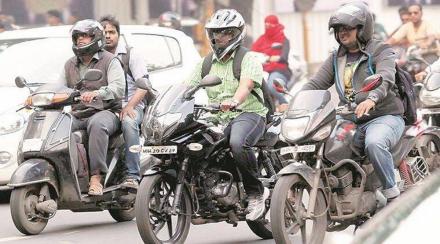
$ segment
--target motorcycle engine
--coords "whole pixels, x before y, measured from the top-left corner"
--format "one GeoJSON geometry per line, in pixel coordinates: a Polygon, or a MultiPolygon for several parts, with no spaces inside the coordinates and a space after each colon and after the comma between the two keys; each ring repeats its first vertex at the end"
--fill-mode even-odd
{"type": "Polygon", "coordinates": [[[235,182],[233,182],[228,194],[222,198],[222,194],[227,187],[228,187],[228,183],[218,183],[211,191],[215,198],[221,205],[228,206],[234,205],[234,204],[239,202],[238,191],[238,189],[235,182]]]}

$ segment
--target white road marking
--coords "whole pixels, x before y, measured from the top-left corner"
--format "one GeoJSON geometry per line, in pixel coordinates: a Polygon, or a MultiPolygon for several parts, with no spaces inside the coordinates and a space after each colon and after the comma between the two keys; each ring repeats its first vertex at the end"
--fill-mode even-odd
{"type": "Polygon", "coordinates": [[[32,238],[29,236],[18,236],[16,237],[10,237],[0,238],[0,242],[16,241],[21,240],[32,238]]]}

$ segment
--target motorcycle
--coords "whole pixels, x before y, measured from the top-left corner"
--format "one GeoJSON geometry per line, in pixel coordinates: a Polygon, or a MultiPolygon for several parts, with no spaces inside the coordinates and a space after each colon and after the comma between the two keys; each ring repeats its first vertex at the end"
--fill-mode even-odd
{"type": "MultiPolygon", "coordinates": [[[[142,238],[145,243],[184,243],[187,237],[191,223],[196,225],[226,221],[236,227],[239,221],[245,221],[246,195],[241,174],[234,162],[228,141],[223,132],[224,127],[212,121],[212,114],[220,112],[219,105],[195,105],[194,93],[201,88],[218,85],[222,82],[218,77],[209,75],[201,81],[200,85],[194,87],[183,84],[173,86],[163,93],[149,109],[144,118],[142,131],[146,140],[144,146],[131,146],[130,151],[147,153],[157,157],[161,160],[144,174],[137,194],[135,207],[137,227],[142,238]]],[[[265,187],[272,189],[275,183],[274,176],[283,167],[273,148],[278,141],[278,133],[276,129],[280,125],[281,118],[276,118],[266,126],[267,131],[254,148],[259,163],[260,179],[265,187]]],[[[255,234],[264,239],[272,238],[270,223],[265,213],[265,218],[254,221],[247,221],[248,226],[255,234]]],[[[266,214],[270,205],[270,201],[266,201],[266,214]]]]}
{"type": "Polygon", "coordinates": [[[404,67],[410,74],[414,75],[422,71],[439,58],[439,40],[435,40],[431,46],[427,48],[422,48],[417,45],[412,45],[407,49],[406,53],[407,61],[404,67]],[[420,58],[413,58],[418,57],[420,58]]]}
{"type": "MultiPolygon", "coordinates": [[[[425,78],[422,83],[416,84],[418,93],[418,102],[417,100],[418,108],[418,114],[424,122],[429,126],[440,126],[440,73],[437,69],[429,72],[425,78]]],[[[440,140],[435,137],[427,137],[429,136],[423,138],[423,140],[418,141],[418,146],[426,148],[426,153],[433,154],[437,154],[440,150],[440,140]]],[[[430,164],[430,170],[440,167],[438,160],[434,160],[430,164]]],[[[418,59],[423,62],[427,62],[425,60],[419,57],[418,59]]]]}
{"type": "MultiPolygon", "coordinates": [[[[303,243],[322,243],[325,235],[326,231],[340,231],[353,224],[359,226],[386,204],[387,200],[379,190],[381,184],[374,172],[373,167],[362,151],[353,145],[356,124],[352,120],[356,103],[338,107],[330,102],[331,96],[329,91],[319,90],[306,90],[300,92],[293,98],[285,117],[281,123],[282,135],[290,145],[280,149],[280,155],[291,154],[294,159],[278,173],[279,177],[275,186],[272,197],[270,217],[273,235],[276,243],[290,243],[290,236],[300,233],[303,243]],[[311,236],[307,236],[306,226],[312,228],[311,236]]],[[[398,186],[402,191],[413,186],[425,178],[429,173],[427,162],[422,149],[417,147],[416,142],[426,136],[434,136],[439,138],[439,130],[434,127],[423,128],[415,125],[406,127],[403,135],[397,145],[392,148],[392,153],[395,164],[395,173],[398,186]]],[[[381,82],[381,78],[378,74],[367,78],[362,89],[358,92],[353,92],[352,98],[360,92],[367,92],[378,86],[381,82]]],[[[285,92],[282,86],[277,86],[278,90],[285,92]]]]}
{"type": "MultiPolygon", "coordinates": [[[[95,211],[108,210],[111,216],[118,222],[129,221],[134,218],[134,205],[136,193],[119,185],[124,176],[124,171],[121,167],[126,165],[122,161],[124,157],[124,143],[121,131],[111,137],[107,156],[109,168],[104,184],[104,194],[100,196],[88,196],[89,172],[88,155],[86,150],[87,138],[85,130],[73,131],[74,121],[73,116],[69,113],[70,105],[80,102],[80,92],[60,84],[46,84],[31,92],[27,100],[27,106],[35,111],[29,116],[29,122],[20,143],[18,152],[19,164],[8,185],[12,190],[10,201],[12,219],[17,229],[24,234],[29,235],[39,234],[45,228],[49,219],[53,218],[59,209],[68,209],[74,212],[95,211]]],[[[90,69],[79,82],[100,80],[103,74],[100,70],[90,69]]],[[[25,79],[18,76],[15,81],[18,88],[29,87],[25,79]]],[[[147,162],[143,161],[140,168],[145,171],[148,166],[147,162]]]]}

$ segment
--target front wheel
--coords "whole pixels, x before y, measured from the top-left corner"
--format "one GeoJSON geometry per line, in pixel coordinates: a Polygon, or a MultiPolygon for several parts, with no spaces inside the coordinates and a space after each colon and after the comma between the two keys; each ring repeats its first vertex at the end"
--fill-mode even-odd
{"type": "Polygon", "coordinates": [[[48,223],[48,219],[38,217],[40,214],[37,212],[36,207],[40,193],[41,186],[37,185],[29,185],[14,189],[13,189],[11,193],[10,206],[11,215],[14,223],[17,229],[22,233],[28,235],[35,235],[41,233],[48,223]]]}
{"type": "Polygon", "coordinates": [[[424,156],[427,163],[428,163],[430,173],[431,172],[440,167],[440,163],[438,162],[440,158],[440,139],[436,136],[431,135],[427,134],[428,135],[422,135],[417,141],[417,147],[420,153],[420,154],[424,156]]]}
{"type": "Polygon", "coordinates": [[[172,214],[171,211],[175,195],[175,183],[160,174],[144,177],[137,192],[135,207],[136,223],[140,234],[144,242],[153,244],[166,243],[184,243],[188,235],[191,221],[191,197],[186,189],[182,190],[181,200],[176,212],[178,214],[172,214]]]}
{"type": "Polygon", "coordinates": [[[301,233],[302,243],[322,243],[324,239],[327,226],[327,222],[326,203],[325,198],[322,192],[318,191],[314,212],[314,216],[310,218],[306,218],[307,209],[311,188],[309,184],[297,175],[287,175],[280,178],[276,183],[272,197],[270,216],[273,236],[276,243],[291,243],[298,239],[294,234],[301,233]],[[311,232],[307,231],[306,227],[311,227],[311,232]]]}

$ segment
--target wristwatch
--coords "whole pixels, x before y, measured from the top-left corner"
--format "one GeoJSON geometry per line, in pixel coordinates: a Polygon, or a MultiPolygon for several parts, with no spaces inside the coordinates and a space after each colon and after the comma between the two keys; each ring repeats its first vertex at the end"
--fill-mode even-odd
{"type": "Polygon", "coordinates": [[[375,94],[371,94],[369,95],[368,95],[367,99],[368,99],[372,100],[376,105],[379,99],[377,95],[375,94]]]}
{"type": "Polygon", "coordinates": [[[230,101],[235,105],[232,107],[237,107],[240,103],[237,99],[234,98],[230,101]]]}

